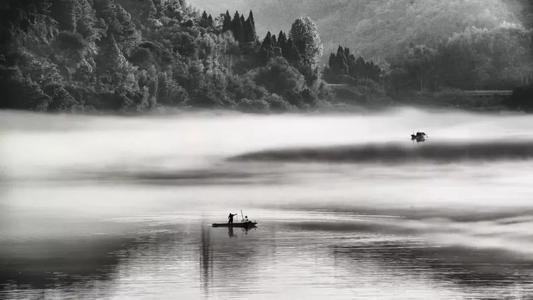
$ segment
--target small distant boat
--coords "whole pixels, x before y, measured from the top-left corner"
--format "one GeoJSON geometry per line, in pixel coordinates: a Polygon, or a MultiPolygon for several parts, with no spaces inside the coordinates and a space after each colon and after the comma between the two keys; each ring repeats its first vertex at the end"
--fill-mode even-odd
{"type": "Polygon", "coordinates": [[[220,227],[239,228],[253,228],[257,226],[257,222],[247,221],[249,222],[244,222],[226,223],[216,223],[212,224],[212,227],[220,227]]]}
{"type": "Polygon", "coordinates": [[[426,133],[422,132],[417,132],[416,134],[412,134],[411,136],[411,140],[414,141],[418,142],[416,143],[425,142],[428,137],[426,133]]]}

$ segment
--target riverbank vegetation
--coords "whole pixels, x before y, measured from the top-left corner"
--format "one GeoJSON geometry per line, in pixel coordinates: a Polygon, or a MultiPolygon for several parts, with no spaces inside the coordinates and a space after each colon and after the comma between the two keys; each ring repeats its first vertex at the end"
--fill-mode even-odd
{"type": "MultiPolygon", "coordinates": [[[[373,57],[360,47],[354,50],[342,45],[323,59],[324,47],[316,24],[308,17],[296,19],[289,28],[278,33],[268,32],[259,36],[253,12],[220,12],[216,14],[198,11],[182,0],[8,0],[0,4],[0,88],[3,95],[0,99],[0,108],[46,111],[107,111],[142,112],[164,107],[193,108],[220,108],[256,112],[308,110],[331,106],[332,99],[352,99],[363,105],[387,105],[407,99],[459,106],[463,104],[486,106],[486,101],[465,101],[474,94],[463,93],[472,90],[502,90],[517,89],[514,96],[498,104],[515,109],[528,109],[532,107],[529,88],[518,88],[532,82],[533,66],[531,22],[520,24],[503,22],[496,26],[477,27],[459,24],[463,30],[455,31],[455,27],[424,39],[420,32],[409,44],[399,43],[388,49],[383,57],[373,57]],[[455,32],[446,38],[447,31],[455,32]]],[[[454,3],[445,9],[454,10],[461,5],[454,3]]],[[[421,6],[419,14],[424,17],[427,6],[421,6]]],[[[401,28],[409,25],[409,19],[402,19],[401,28]]]]}
{"type": "Polygon", "coordinates": [[[0,5],[1,22],[0,87],[4,96],[0,99],[0,107],[49,111],[84,111],[99,110],[122,111],[146,111],[162,105],[168,106],[236,109],[248,111],[282,111],[294,109],[311,109],[327,94],[319,76],[318,62],[322,54],[321,42],[315,25],[307,18],[296,19],[288,34],[282,33],[277,37],[268,33],[262,42],[256,35],[253,12],[246,15],[237,12],[232,16],[227,12],[218,16],[201,13],[180,0],[78,0],[16,1],[12,0],[0,5]]]}
{"type": "MultiPolygon", "coordinates": [[[[508,24],[491,30],[474,28],[469,28],[463,32],[455,34],[447,40],[436,47],[412,44],[406,48],[404,54],[391,58],[388,63],[380,65],[372,61],[367,61],[362,57],[356,58],[348,48],[339,47],[336,53],[331,53],[327,67],[324,71],[324,78],[328,83],[337,84],[341,83],[350,85],[357,89],[365,89],[371,94],[378,94],[383,91],[394,100],[424,98],[431,104],[446,103],[450,105],[469,107],[473,106],[488,107],[487,101],[477,101],[474,93],[464,91],[496,91],[492,93],[502,106],[521,109],[533,106],[533,102],[527,88],[516,88],[529,83],[533,83],[533,45],[532,32],[522,27],[508,24]],[[513,99],[500,97],[498,91],[516,89],[513,99]]],[[[418,105],[424,102],[417,100],[418,105]]],[[[487,93],[483,93],[487,98],[487,93]]]]}

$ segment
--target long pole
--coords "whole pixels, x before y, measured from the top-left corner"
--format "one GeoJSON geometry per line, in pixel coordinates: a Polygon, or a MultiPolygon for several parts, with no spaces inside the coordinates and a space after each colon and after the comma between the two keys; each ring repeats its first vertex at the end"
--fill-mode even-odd
{"type": "Polygon", "coordinates": [[[240,210],[241,214],[241,220],[244,221],[244,216],[242,210],[243,209],[240,210]]]}

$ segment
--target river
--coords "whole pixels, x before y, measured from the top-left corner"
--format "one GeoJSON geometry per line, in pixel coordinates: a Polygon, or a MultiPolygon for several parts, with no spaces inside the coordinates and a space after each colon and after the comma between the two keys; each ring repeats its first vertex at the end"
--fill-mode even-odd
{"type": "Polygon", "coordinates": [[[319,114],[254,115],[225,112],[194,112],[141,116],[106,116],[58,115],[0,111],[0,298],[11,299],[209,299],[293,299],[297,298],[376,299],[523,299],[533,295],[533,116],[517,114],[492,114],[401,108],[383,112],[319,114]],[[259,223],[254,230],[211,228],[210,223],[226,221],[229,212],[242,213],[259,223]],[[424,130],[429,136],[427,143],[412,143],[410,133],[424,130]]]}

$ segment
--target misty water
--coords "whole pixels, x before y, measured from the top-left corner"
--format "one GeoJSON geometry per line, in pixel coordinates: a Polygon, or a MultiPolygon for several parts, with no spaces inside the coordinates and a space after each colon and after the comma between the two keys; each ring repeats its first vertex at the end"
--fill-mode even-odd
{"type": "Polygon", "coordinates": [[[252,115],[223,112],[202,112],[147,116],[90,116],[50,115],[0,111],[0,298],[13,299],[68,298],[76,299],[117,298],[173,299],[222,298],[286,299],[291,298],[470,299],[528,298],[533,292],[533,116],[509,114],[480,114],[452,111],[430,111],[407,108],[384,112],[306,115],[252,115]],[[253,230],[211,228],[211,223],[226,221],[228,212],[242,212],[260,224],[253,230]],[[412,143],[409,134],[421,130],[430,134],[425,144],[412,143]]]}

